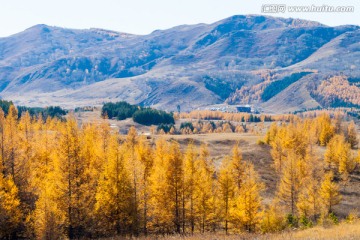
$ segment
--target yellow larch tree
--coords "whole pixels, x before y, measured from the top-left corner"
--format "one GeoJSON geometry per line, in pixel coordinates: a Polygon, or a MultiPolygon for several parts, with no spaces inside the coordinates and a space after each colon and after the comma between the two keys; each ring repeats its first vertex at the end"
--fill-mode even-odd
{"type": "Polygon", "coordinates": [[[329,172],[324,175],[319,192],[323,206],[323,207],[325,214],[331,213],[333,211],[333,207],[338,204],[339,204],[342,198],[339,192],[339,186],[333,180],[333,172],[329,172]]]}
{"type": "Polygon", "coordinates": [[[79,238],[83,233],[84,224],[83,220],[88,216],[83,215],[87,212],[83,204],[85,192],[90,190],[84,188],[84,174],[86,166],[83,164],[81,156],[80,133],[77,123],[74,117],[70,116],[65,123],[61,125],[60,134],[57,147],[57,155],[55,167],[55,171],[57,175],[57,180],[56,185],[61,190],[59,196],[57,204],[59,205],[60,210],[64,212],[66,219],[65,231],[67,232],[67,237],[72,238],[79,238]]]}
{"type": "Polygon", "coordinates": [[[186,150],[184,158],[184,174],[183,179],[184,177],[183,198],[183,230],[185,233],[185,228],[187,224],[189,224],[191,233],[194,233],[195,227],[195,209],[194,211],[195,191],[196,184],[195,180],[197,172],[196,166],[197,156],[193,143],[189,143],[186,150]]]}
{"type": "Polygon", "coordinates": [[[129,173],[125,165],[125,161],[124,150],[118,145],[118,136],[115,135],[111,137],[108,148],[108,159],[105,165],[105,167],[100,177],[96,192],[96,199],[95,210],[98,220],[100,228],[100,232],[106,233],[112,236],[129,233],[133,220],[132,210],[133,198],[133,190],[129,173]]]}
{"type": "Polygon", "coordinates": [[[33,191],[30,186],[31,176],[31,166],[34,161],[33,156],[34,153],[32,145],[33,135],[33,128],[30,114],[26,111],[21,117],[18,125],[19,129],[18,131],[19,151],[16,162],[17,180],[16,182],[17,186],[21,186],[19,189],[19,195],[22,205],[22,210],[25,212],[30,213],[32,207],[33,201],[36,197],[33,191]]]}
{"type": "Polygon", "coordinates": [[[225,233],[228,234],[228,230],[229,226],[228,225],[231,220],[230,215],[230,209],[232,206],[234,199],[235,193],[237,189],[236,183],[232,175],[234,165],[232,165],[231,158],[229,157],[225,157],[222,161],[222,163],[220,167],[218,175],[219,195],[220,204],[219,209],[221,210],[220,213],[221,220],[224,222],[225,233]]]}
{"type": "Polygon", "coordinates": [[[18,189],[12,179],[12,176],[5,177],[1,172],[0,175],[0,239],[15,239],[21,236],[17,236],[16,231],[20,224],[22,219],[22,215],[20,209],[20,201],[18,197],[18,189]]]}
{"type": "Polygon", "coordinates": [[[138,143],[136,147],[136,157],[141,164],[143,169],[140,174],[142,174],[140,184],[141,184],[139,194],[140,196],[139,203],[142,213],[142,230],[145,235],[148,233],[147,227],[149,219],[148,209],[150,194],[150,182],[149,180],[151,173],[153,165],[153,153],[152,149],[147,142],[145,137],[140,137],[138,143]]]}
{"type": "Polygon", "coordinates": [[[17,123],[18,118],[18,114],[17,110],[14,105],[10,105],[8,115],[6,116],[5,123],[5,132],[4,130],[5,136],[5,156],[6,176],[11,175],[16,184],[18,176],[15,174],[17,173],[16,168],[16,162],[18,158],[19,152],[19,138],[17,128],[18,128],[17,123]]]}
{"type": "Polygon", "coordinates": [[[299,192],[298,200],[296,204],[299,215],[310,218],[315,221],[320,211],[319,191],[320,187],[320,180],[323,173],[323,167],[322,160],[318,159],[311,146],[307,150],[307,154],[304,160],[300,160],[300,180],[301,186],[299,192]]]}
{"type": "Polygon", "coordinates": [[[195,198],[194,206],[195,212],[195,217],[197,221],[200,230],[203,234],[207,228],[211,228],[215,211],[214,199],[215,197],[213,193],[214,189],[214,178],[213,180],[214,172],[214,168],[212,163],[209,157],[209,153],[208,149],[206,145],[202,145],[200,148],[200,152],[198,160],[196,161],[196,165],[197,173],[195,177],[196,186],[194,194],[195,198]]]}
{"type": "Polygon", "coordinates": [[[229,174],[230,174],[238,190],[239,189],[240,189],[243,179],[244,173],[244,169],[245,165],[243,162],[241,150],[239,149],[238,144],[235,144],[232,150],[232,153],[231,158],[229,163],[230,165],[230,169],[231,169],[229,174]]]}
{"type": "Polygon", "coordinates": [[[55,147],[57,143],[56,132],[51,131],[52,119],[48,118],[44,124],[43,123],[35,122],[33,127],[36,128],[32,137],[32,145],[33,157],[34,161],[32,161],[31,166],[31,185],[35,192],[37,188],[41,185],[47,175],[50,171],[54,171],[54,163],[55,147]]]}
{"type": "Polygon", "coordinates": [[[242,185],[239,191],[235,206],[232,213],[233,219],[235,220],[234,224],[239,227],[237,228],[243,229],[249,232],[255,232],[258,225],[261,221],[261,213],[262,199],[260,194],[264,187],[260,180],[260,179],[254,168],[253,164],[247,163],[245,169],[244,180],[242,185]]]}
{"type": "Polygon", "coordinates": [[[5,153],[5,116],[3,111],[0,107],[0,161],[1,159],[0,166],[0,172],[4,175],[6,174],[6,170],[5,161],[6,160],[5,153]]]}
{"type": "MultiPolygon", "coordinates": [[[[95,131],[98,135],[95,139],[97,140],[98,148],[96,148],[97,153],[95,153],[99,156],[98,163],[96,164],[100,165],[107,161],[107,153],[111,134],[111,130],[110,125],[107,120],[107,118],[104,118],[96,129],[88,129],[89,132],[93,132],[95,131]]],[[[92,128],[89,125],[88,128],[92,128]]]]}
{"type": "Polygon", "coordinates": [[[176,233],[180,233],[182,224],[182,216],[181,212],[182,210],[183,174],[183,160],[179,145],[176,141],[171,142],[166,167],[167,165],[166,174],[166,178],[167,188],[163,190],[165,190],[165,195],[167,195],[170,211],[173,213],[172,220],[175,226],[174,227],[176,233]]]}
{"type": "Polygon", "coordinates": [[[324,156],[326,164],[334,170],[339,173],[346,179],[349,173],[350,173],[354,170],[355,166],[355,159],[353,156],[351,149],[351,145],[345,141],[345,137],[342,135],[335,135],[329,142],[325,153],[324,156]]]}
{"type": "Polygon", "coordinates": [[[156,145],[154,153],[154,163],[149,180],[150,180],[150,189],[151,197],[149,201],[149,209],[150,219],[149,225],[155,233],[169,233],[173,228],[172,218],[173,214],[169,208],[168,198],[166,190],[168,187],[167,180],[168,158],[168,154],[169,144],[162,138],[156,141],[156,145]]]}
{"type": "Polygon", "coordinates": [[[281,172],[283,167],[284,162],[286,158],[286,150],[284,146],[285,136],[286,132],[284,128],[282,126],[278,131],[276,137],[270,142],[270,146],[272,147],[271,151],[271,155],[274,162],[274,166],[276,171],[279,172],[281,172]]]}
{"type": "Polygon", "coordinates": [[[36,207],[32,215],[33,219],[33,225],[36,237],[39,239],[46,239],[46,240],[67,238],[62,225],[66,224],[66,219],[65,212],[60,209],[58,198],[60,195],[60,190],[56,188],[56,183],[57,177],[53,171],[49,171],[42,176],[42,183],[38,187],[37,192],[39,196],[38,200],[36,202],[36,207]]]}
{"type": "Polygon", "coordinates": [[[275,139],[278,129],[277,122],[276,124],[275,122],[271,124],[270,127],[265,136],[265,142],[270,145],[273,140],[275,139]]]}
{"type": "Polygon", "coordinates": [[[319,142],[321,146],[326,146],[335,133],[335,129],[331,122],[330,116],[328,114],[324,114],[318,117],[318,122],[320,127],[319,142]]]}
{"type": "Polygon", "coordinates": [[[136,128],[133,125],[129,130],[125,142],[126,166],[129,172],[132,184],[133,191],[132,220],[132,225],[131,229],[135,235],[138,235],[141,226],[141,222],[140,220],[142,215],[141,213],[140,204],[142,189],[142,185],[143,176],[145,169],[145,165],[140,161],[136,155],[136,149],[139,141],[139,137],[137,134],[136,128]]]}
{"type": "Polygon", "coordinates": [[[285,163],[282,170],[280,182],[278,188],[277,194],[277,198],[286,206],[290,209],[291,214],[294,215],[296,210],[296,206],[298,195],[300,188],[300,172],[298,166],[299,161],[299,157],[293,152],[289,152],[285,163]]]}
{"type": "Polygon", "coordinates": [[[357,147],[358,143],[358,140],[356,126],[354,122],[355,121],[351,121],[347,128],[347,140],[350,144],[353,149],[357,147]]]}

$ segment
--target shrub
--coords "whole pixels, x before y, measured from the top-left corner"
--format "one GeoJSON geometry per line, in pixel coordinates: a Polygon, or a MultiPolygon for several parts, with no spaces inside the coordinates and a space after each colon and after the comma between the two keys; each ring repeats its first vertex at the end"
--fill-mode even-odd
{"type": "Polygon", "coordinates": [[[348,223],[352,223],[358,219],[358,212],[357,214],[356,210],[352,210],[348,215],[346,218],[346,222],[348,223]]]}
{"type": "Polygon", "coordinates": [[[313,225],[312,221],[305,216],[301,216],[299,221],[302,227],[305,228],[311,228],[313,225]]]}
{"type": "Polygon", "coordinates": [[[287,223],[289,227],[297,227],[298,225],[298,218],[295,216],[291,214],[288,214],[286,217],[287,223]]]}
{"type": "Polygon", "coordinates": [[[175,130],[175,128],[173,124],[160,124],[159,126],[158,124],[157,130],[159,133],[162,129],[165,133],[169,133],[172,127],[173,129],[173,126],[175,130]]]}
{"type": "Polygon", "coordinates": [[[336,215],[332,212],[331,212],[328,217],[332,222],[334,224],[338,224],[339,222],[339,221],[336,215]]]}
{"type": "Polygon", "coordinates": [[[188,127],[192,132],[194,129],[194,127],[192,123],[190,122],[183,122],[185,123],[181,123],[180,128],[180,130],[188,127]]]}
{"type": "Polygon", "coordinates": [[[277,206],[271,206],[270,208],[266,209],[263,213],[263,217],[260,223],[260,229],[262,233],[277,232],[282,230],[286,228],[286,225],[284,217],[281,213],[276,207],[277,206]]]}

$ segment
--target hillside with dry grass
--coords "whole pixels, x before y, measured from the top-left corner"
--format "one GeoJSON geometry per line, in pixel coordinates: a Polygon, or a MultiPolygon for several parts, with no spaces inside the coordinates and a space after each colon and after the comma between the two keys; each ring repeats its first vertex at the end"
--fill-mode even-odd
{"type": "MultiPolygon", "coordinates": [[[[73,108],[77,106],[100,105],[105,102],[125,100],[132,103],[174,111],[179,104],[183,110],[192,110],[219,103],[244,104],[248,103],[258,105],[266,112],[282,113],[321,106],[328,107],[328,101],[322,99],[332,93],[329,87],[323,88],[321,84],[330,76],[343,74],[350,79],[358,79],[360,75],[359,68],[359,26],[342,26],[332,27],[311,21],[254,15],[237,15],[209,24],[184,25],[165,30],[155,31],[148,35],[135,35],[100,29],[77,30],[41,25],[37,25],[17,34],[0,39],[0,97],[15,101],[18,105],[37,106],[47,106],[57,104],[67,108],[73,108]],[[310,95],[308,89],[316,89],[320,86],[316,96],[310,95]],[[311,72],[306,76],[301,74],[305,72],[311,72]],[[301,91],[293,91],[300,86],[301,91]]],[[[344,91],[356,92],[353,86],[342,84],[344,91]]]]}

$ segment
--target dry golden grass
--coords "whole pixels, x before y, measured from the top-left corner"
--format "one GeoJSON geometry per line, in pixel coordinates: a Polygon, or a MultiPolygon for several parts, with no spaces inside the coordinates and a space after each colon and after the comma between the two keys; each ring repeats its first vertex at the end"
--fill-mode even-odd
{"type": "Polygon", "coordinates": [[[351,240],[360,239],[360,221],[352,224],[341,224],[330,228],[316,227],[300,231],[289,232],[289,233],[275,235],[269,238],[264,238],[267,239],[302,239],[321,240],[326,239],[341,240],[351,240]]]}
{"type": "MultiPolygon", "coordinates": [[[[260,235],[261,234],[249,234],[227,235],[220,233],[216,233],[196,234],[192,236],[178,236],[174,235],[170,236],[155,236],[143,237],[137,238],[143,240],[150,240],[154,239],[165,240],[169,239],[172,240],[182,240],[180,239],[189,240],[250,240],[254,239],[259,240],[290,240],[295,239],[318,240],[356,240],[360,239],[360,221],[351,224],[347,223],[343,223],[338,225],[327,228],[321,227],[316,227],[304,230],[300,230],[288,231],[280,233],[260,235]]],[[[113,238],[116,239],[126,239],[124,238],[113,238]]]]}

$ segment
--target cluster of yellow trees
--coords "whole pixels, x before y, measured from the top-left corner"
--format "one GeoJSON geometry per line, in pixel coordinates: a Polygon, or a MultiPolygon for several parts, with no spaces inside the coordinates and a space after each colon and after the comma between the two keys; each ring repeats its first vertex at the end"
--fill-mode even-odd
{"type": "MultiPolygon", "coordinates": [[[[189,134],[210,133],[232,133],[234,132],[239,133],[243,133],[248,131],[253,132],[254,128],[250,126],[246,126],[246,124],[241,124],[233,125],[229,122],[215,122],[217,123],[206,121],[193,121],[188,123],[192,124],[192,128],[188,127],[185,127],[176,131],[177,130],[173,127],[170,129],[169,134],[180,134],[185,135],[189,134]]],[[[162,131],[158,131],[158,134],[164,134],[166,133],[162,131]]]]}
{"type": "Polygon", "coordinates": [[[321,100],[323,104],[330,106],[332,104],[337,105],[339,101],[344,103],[356,105],[360,105],[360,91],[359,87],[353,84],[349,83],[348,77],[339,75],[341,76],[332,76],[327,79],[323,80],[319,86],[313,90],[313,94],[321,96],[321,100]]]}
{"type": "Polygon", "coordinates": [[[253,117],[259,118],[259,120],[263,122],[269,120],[288,120],[293,116],[291,115],[281,115],[277,116],[263,115],[258,116],[253,114],[247,113],[239,113],[223,112],[219,111],[203,110],[193,110],[195,111],[188,112],[174,113],[174,118],[179,119],[187,119],[210,120],[224,120],[228,121],[245,122],[249,122],[253,121],[253,117]]]}
{"type": "Polygon", "coordinates": [[[360,159],[354,156],[352,149],[358,144],[356,131],[354,121],[347,125],[341,123],[341,118],[336,118],[332,121],[329,115],[324,114],[314,119],[294,119],[291,123],[278,126],[275,122],[272,124],[266,136],[265,141],[272,147],[271,154],[274,161],[274,166],[280,178],[274,204],[280,208],[282,212],[290,212],[292,218],[299,218],[306,224],[311,224],[318,220],[322,220],[329,214],[333,212],[333,207],[341,201],[338,182],[341,180],[347,180],[350,173],[354,170],[360,159]],[[318,156],[315,145],[326,146],[326,150],[323,158],[318,156]]]}
{"type": "Polygon", "coordinates": [[[325,209],[327,214],[340,200],[337,184],[333,180],[332,168],[337,175],[353,170],[352,159],[343,164],[343,152],[337,152],[343,140],[349,142],[350,128],[345,139],[341,137],[336,137],[336,130],[330,119],[325,116],[315,120],[300,121],[281,126],[273,125],[267,135],[266,141],[271,145],[275,166],[280,178],[278,192],[273,207],[266,207],[261,197],[264,186],[252,164],[243,161],[239,148],[235,146],[231,154],[225,157],[217,168],[209,156],[209,151],[204,144],[200,148],[190,143],[183,152],[177,142],[170,142],[160,139],[153,144],[137,134],[135,128],[130,128],[128,135],[124,137],[112,132],[107,123],[78,125],[74,118],[70,117],[65,122],[54,119],[32,119],[27,112],[19,120],[15,106],[11,106],[7,117],[0,109],[0,238],[16,239],[21,238],[56,239],[123,235],[189,233],[221,230],[236,232],[274,231],[284,226],[284,213],[291,212],[293,216],[304,216],[316,220],[321,209],[325,209]],[[320,165],[321,161],[315,156],[312,147],[317,142],[328,145],[326,159],[327,166],[320,165]],[[307,131],[315,125],[316,130],[307,131]],[[278,212],[282,207],[289,208],[278,212]]]}
{"type": "Polygon", "coordinates": [[[205,145],[198,148],[190,144],[183,154],[177,142],[167,142],[159,139],[153,146],[144,138],[137,136],[135,128],[131,128],[125,139],[115,133],[111,133],[109,125],[105,122],[99,125],[89,124],[79,127],[73,117],[64,122],[54,119],[33,119],[26,113],[18,120],[16,108],[11,105],[7,117],[0,110],[0,152],[1,156],[0,175],[0,238],[14,239],[24,237],[28,238],[51,239],[109,236],[122,234],[173,233],[183,233],[202,232],[225,228],[231,223],[234,230],[242,230],[255,231],[260,219],[260,211],[261,203],[260,192],[262,185],[252,165],[243,163],[239,149],[235,147],[232,155],[226,158],[217,172],[209,156],[209,151],[205,145]]]}

